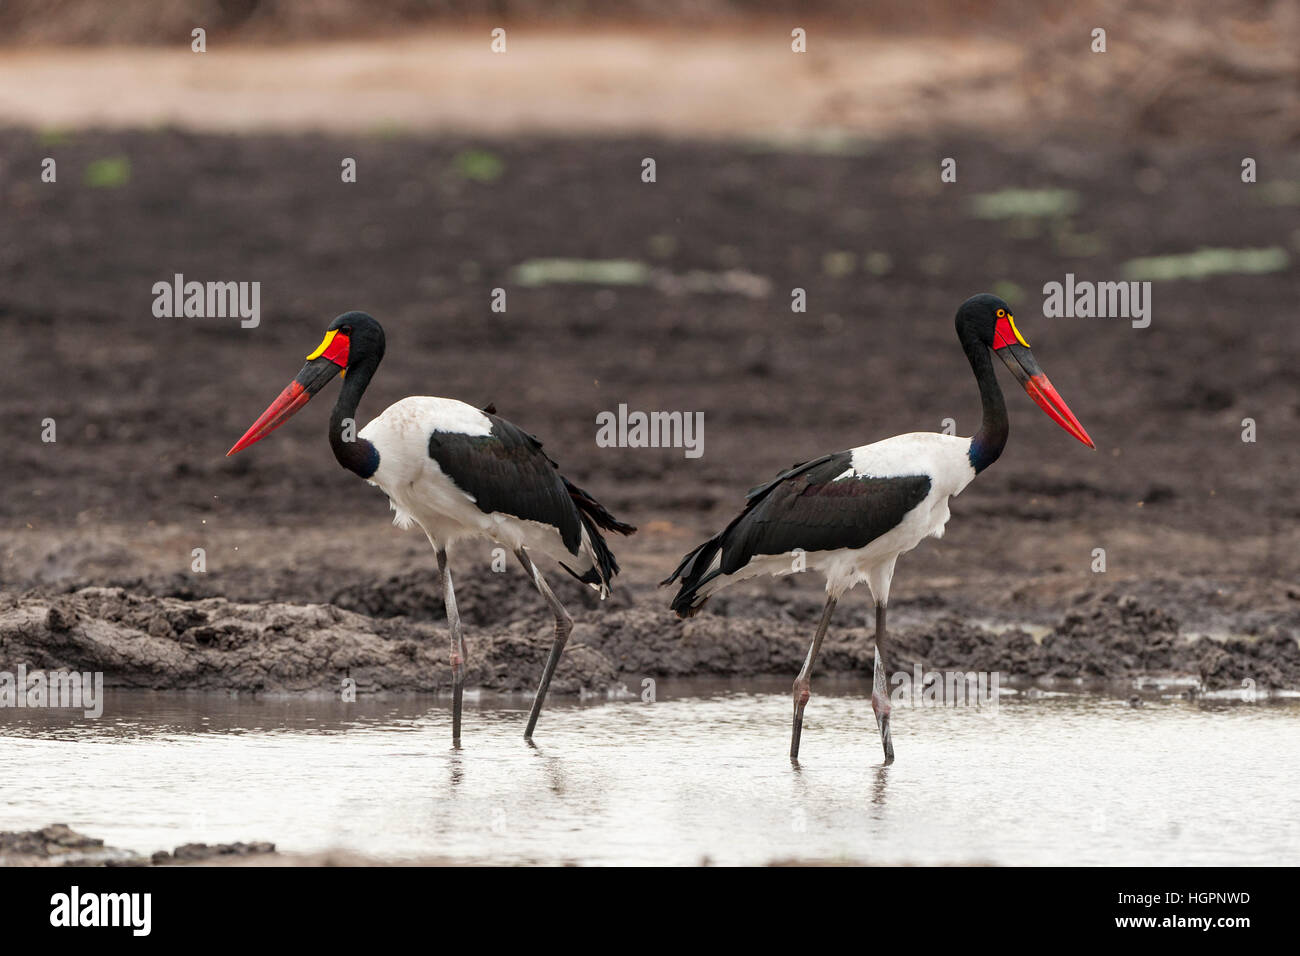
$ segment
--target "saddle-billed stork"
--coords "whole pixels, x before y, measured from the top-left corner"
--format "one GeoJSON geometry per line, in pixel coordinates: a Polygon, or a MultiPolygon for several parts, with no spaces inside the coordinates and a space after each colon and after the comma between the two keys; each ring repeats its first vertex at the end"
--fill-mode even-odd
{"type": "Polygon", "coordinates": [[[398,528],[419,524],[434,548],[450,633],[453,686],[453,744],[459,744],[466,651],[448,561],[448,548],[465,538],[484,537],[510,548],[555,616],[555,636],[524,732],[530,740],[573,622],[530,557],[530,550],[553,557],[565,570],[606,597],[619,567],[600,530],[631,534],[636,528],[617,520],[589,494],[568,481],[542,449],[541,441],[499,416],[491,406],[482,410],[453,399],[420,396],[401,399],[357,432],[354,425],[357,407],[386,350],[381,324],[366,313],[353,311],[335,318],[297,376],[228,452],[230,456],[265,437],[299,410],[336,375],[343,374],[344,383],[329,419],[329,441],[338,463],[388,494],[398,528]]]}
{"type": "Polygon", "coordinates": [[[928,536],[941,537],[950,515],[948,501],[1001,455],[1009,433],[1006,408],[989,353],[1000,357],[1033,400],[1059,425],[1090,448],[1096,446],[1038,366],[1005,301],[990,294],[978,294],[963,302],[955,317],[956,332],[978,383],[982,404],[982,425],[973,439],[926,432],[905,434],[801,463],[748,492],[746,508],[724,530],[688,553],[663,585],[682,582],[670,607],[682,618],[694,616],[712,593],[733,582],[763,575],[781,575],[806,568],[826,575],[827,600],[810,648],[793,686],[794,710],[790,756],[798,758],[804,709],[810,694],[810,676],[837,600],[862,580],[867,582],[875,604],[875,648],[872,701],[887,764],[893,761],[889,701],[883,667],[889,590],[897,558],[928,536]]]}

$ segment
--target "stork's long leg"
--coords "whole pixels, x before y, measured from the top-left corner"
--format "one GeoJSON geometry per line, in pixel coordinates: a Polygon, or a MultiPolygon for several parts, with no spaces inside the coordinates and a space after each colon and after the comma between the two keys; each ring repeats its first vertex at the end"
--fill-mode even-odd
{"type": "Polygon", "coordinates": [[[875,654],[873,668],[873,682],[872,705],[877,721],[885,756],[884,765],[890,765],[894,759],[894,753],[890,728],[890,716],[891,708],[884,669],[882,649],[885,643],[886,605],[876,604],[875,654]]]}
{"type": "Polygon", "coordinates": [[[826,633],[831,615],[838,600],[833,596],[828,596],[824,611],[803,666],[793,685],[794,712],[790,756],[792,760],[798,759],[804,710],[810,695],[811,675],[815,660],[826,633]]]}
{"type": "Polygon", "coordinates": [[[573,620],[554,594],[524,549],[520,547],[514,553],[555,615],[555,639],[543,672],[526,727],[524,737],[530,741],[537,722],[551,681],[573,626],[573,620]]]}
{"type": "Polygon", "coordinates": [[[453,686],[453,745],[459,746],[461,731],[461,723],[466,653],[456,601],[445,549],[435,545],[439,573],[451,640],[450,652],[453,686]]]}

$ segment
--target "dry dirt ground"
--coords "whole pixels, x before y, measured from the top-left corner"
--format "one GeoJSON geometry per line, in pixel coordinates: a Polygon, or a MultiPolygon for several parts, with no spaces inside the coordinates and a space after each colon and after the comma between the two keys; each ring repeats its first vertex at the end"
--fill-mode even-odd
{"type": "Polygon", "coordinates": [[[505,54],[492,53],[489,28],[416,33],[401,38],[227,48],[215,40],[208,54],[194,54],[185,43],[156,48],[0,48],[0,118],[39,128],[175,125],[194,130],[246,133],[316,131],[374,133],[455,129],[500,135],[563,131],[608,135],[636,131],[660,135],[703,137],[803,133],[833,125],[896,133],[959,120],[978,108],[986,122],[1009,123],[1033,98],[1014,78],[1026,54],[1009,40],[985,36],[962,40],[838,34],[834,27],[812,28],[817,56],[794,55],[787,25],[773,22],[764,28],[682,30],[659,27],[588,30],[512,29],[505,54]]]}
{"type": "MultiPolygon", "coordinates": [[[[46,130],[172,126],[198,132],[466,133],[500,135],[624,135],[836,142],[846,132],[878,139],[948,129],[1008,138],[1057,129],[1119,141],[1151,135],[1209,143],[1276,144],[1300,140],[1300,8],[1284,0],[1229,4],[1214,0],[1136,7],[1125,0],[1097,0],[1027,12],[1009,3],[984,18],[944,16],[918,9],[910,26],[872,9],[873,22],[804,16],[701,24],[684,21],[554,27],[511,23],[505,53],[492,52],[492,21],[414,29],[362,39],[319,41],[310,25],[269,33],[277,42],[252,45],[214,29],[206,53],[193,53],[187,40],[193,19],[178,4],[167,12],[180,20],[164,27],[149,10],[132,46],[78,47],[26,46],[59,38],[60,18],[39,7],[24,18],[36,30],[6,29],[0,10],[0,121],[46,130]],[[1092,32],[1102,22],[1111,28],[1106,51],[1094,52],[1092,32]],[[791,22],[804,32],[804,52],[792,51],[791,22]]],[[[87,34],[101,43],[112,31],[92,28],[87,34]]]]}
{"type": "MultiPolygon", "coordinates": [[[[172,130],[54,133],[15,128],[0,133],[0,322],[6,357],[0,412],[6,460],[0,524],[0,667],[103,669],[109,685],[334,692],[347,675],[365,692],[445,689],[449,674],[431,551],[421,535],[391,528],[385,498],[336,466],[324,437],[331,391],[266,441],[230,460],[223,453],[295,373],[333,315],[360,307],[384,322],[390,349],[361,411],[368,418],[405,394],[438,394],[486,405],[541,437],[566,474],[642,531],[615,546],[625,571],[603,607],[554,570],[549,576],[579,621],[554,690],[561,693],[680,674],[794,674],[821,605],[818,582],[797,577],[733,588],[690,623],[673,619],[656,584],[683,552],[734,515],[746,489],[798,460],[910,430],[975,429],[979,402],[950,320],[962,298],[985,289],[1009,296],[1044,368],[1099,444],[1092,453],[1053,426],[1020,391],[1007,392],[1013,428],[1005,456],[955,501],[948,533],[900,560],[892,616],[900,662],[1061,678],[1198,673],[1211,685],[1300,686],[1300,561],[1296,304],[1300,165],[1293,150],[1254,148],[1262,182],[1240,182],[1241,146],[1072,137],[1067,129],[1030,143],[968,133],[838,142],[833,151],[654,137],[215,135],[172,130]],[[1152,324],[1042,316],[1045,281],[1123,279],[1130,260],[1205,248],[1267,249],[1277,271],[1155,281],[1152,324]],[[157,319],[151,286],[178,273],[192,279],[261,281],[263,313],[255,330],[230,319],[157,319]],[[704,451],[596,447],[596,414],[618,407],[704,412],[704,451]],[[522,263],[551,258],[635,261],[626,281],[540,282],[522,263]],[[958,183],[939,183],[939,158],[958,157],[958,183]],[[39,182],[41,159],[57,156],[58,183],[39,182]],[[339,182],[343,156],[358,159],[358,183],[339,182]],[[657,159],[657,183],[640,181],[642,158],[657,159]],[[808,312],[791,313],[792,288],[806,289],[808,312]],[[508,290],[508,312],[491,312],[492,289],[508,290]],[[191,571],[193,548],[206,549],[206,573],[191,571]],[[1242,419],[1256,420],[1258,441],[1242,442],[1242,419]],[[55,420],[57,442],[41,441],[44,419],[55,420]]],[[[535,681],[548,643],[546,611],[518,571],[493,572],[486,544],[453,556],[475,684],[522,691],[535,681]]],[[[842,604],[823,658],[825,669],[868,673],[870,605],[864,591],[842,604]]]]}

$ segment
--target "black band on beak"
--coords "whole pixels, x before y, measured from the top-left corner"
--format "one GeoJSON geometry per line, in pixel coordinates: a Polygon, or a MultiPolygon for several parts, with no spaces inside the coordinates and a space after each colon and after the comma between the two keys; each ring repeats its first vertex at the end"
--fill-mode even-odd
{"type": "Polygon", "coordinates": [[[1017,342],[993,350],[1001,358],[1028,394],[1055,422],[1081,442],[1095,449],[1095,444],[1045,375],[1028,347],[1017,342]]]}
{"type": "Polygon", "coordinates": [[[307,361],[294,380],[310,395],[314,395],[318,392],[343,370],[339,365],[324,356],[307,361]]]}
{"type": "Polygon", "coordinates": [[[994,350],[1023,387],[1036,375],[1041,375],[1042,371],[1031,351],[1028,347],[1017,344],[1011,344],[994,350]]]}

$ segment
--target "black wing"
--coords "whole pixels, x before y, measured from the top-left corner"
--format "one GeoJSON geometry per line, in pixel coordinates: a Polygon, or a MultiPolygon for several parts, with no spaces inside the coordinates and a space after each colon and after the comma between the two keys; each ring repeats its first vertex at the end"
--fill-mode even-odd
{"type": "Polygon", "coordinates": [[[489,436],[473,436],[455,432],[434,431],[429,438],[428,453],[459,488],[473,496],[479,509],[485,513],[500,512],[519,518],[549,524],[557,528],[566,550],[575,555],[579,552],[582,524],[579,509],[556,465],[543,451],[539,440],[506,420],[489,413],[492,426],[489,436]]]}
{"type": "Polygon", "coordinates": [[[928,475],[837,478],[852,467],[852,454],[846,451],[799,465],[749,492],[747,508],[723,534],[721,570],[724,574],[734,573],[757,555],[785,554],[797,548],[809,552],[861,548],[892,529],[929,494],[931,483],[928,475]]]}
{"type": "Polygon", "coordinates": [[[695,613],[703,601],[696,596],[697,588],[718,575],[736,573],[757,555],[787,554],[798,548],[807,552],[862,548],[894,527],[929,494],[931,483],[929,476],[859,477],[834,480],[852,467],[852,452],[846,451],[798,464],[748,493],[746,509],[727,528],[686,555],[663,585],[681,578],[681,587],[671,606],[683,617],[695,613]],[[711,572],[707,570],[720,550],[719,568],[711,572]]]}

